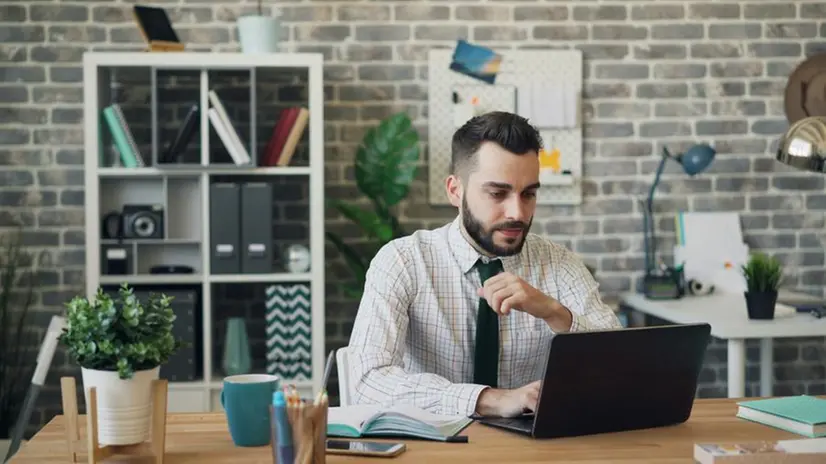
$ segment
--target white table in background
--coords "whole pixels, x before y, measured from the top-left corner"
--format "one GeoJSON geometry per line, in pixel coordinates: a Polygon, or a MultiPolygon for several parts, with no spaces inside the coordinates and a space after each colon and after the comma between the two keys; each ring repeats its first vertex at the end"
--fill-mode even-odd
{"type": "MultiPolygon", "coordinates": [[[[678,324],[699,323],[709,323],[711,327],[711,335],[717,338],[727,340],[728,364],[728,376],[727,385],[729,398],[745,397],[746,339],[760,339],[760,396],[772,396],[773,384],[773,338],[786,338],[826,336],[826,318],[818,319],[807,313],[798,313],[792,316],[777,318],[773,320],[749,320],[743,295],[719,293],[703,296],[687,296],[677,300],[649,300],[642,293],[629,292],[621,296],[620,303],[624,306],[642,313],[678,324]]],[[[784,301],[792,297],[797,302],[822,302],[810,295],[781,291],[779,300],[784,301]]]]}

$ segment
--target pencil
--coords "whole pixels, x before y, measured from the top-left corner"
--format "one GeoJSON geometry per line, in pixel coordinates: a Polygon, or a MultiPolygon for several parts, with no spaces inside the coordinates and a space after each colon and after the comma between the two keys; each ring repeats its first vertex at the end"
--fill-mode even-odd
{"type": "Polygon", "coordinates": [[[317,397],[314,407],[315,424],[314,437],[313,464],[324,464],[326,456],[326,436],[328,405],[328,397],[326,391],[321,391],[317,397]]]}

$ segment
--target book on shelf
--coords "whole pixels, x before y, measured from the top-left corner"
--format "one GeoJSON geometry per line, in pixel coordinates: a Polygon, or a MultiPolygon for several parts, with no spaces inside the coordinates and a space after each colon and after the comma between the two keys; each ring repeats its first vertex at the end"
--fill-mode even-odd
{"type": "Polygon", "coordinates": [[[826,400],[814,396],[804,395],[791,396],[744,401],[738,403],[737,417],[808,437],[826,437],[826,400]]]}
{"type": "Polygon", "coordinates": [[[288,166],[296,150],[298,144],[307,126],[309,118],[309,109],[302,107],[292,107],[283,109],[280,113],[262,157],[262,165],[269,166],[288,166]]]}
{"type": "Polygon", "coordinates": [[[695,443],[694,448],[694,461],[703,464],[814,464],[826,462],[826,438],[809,438],[773,441],[756,441],[737,443],[695,443]]]}
{"type": "Polygon", "coordinates": [[[175,136],[158,160],[159,164],[169,164],[183,161],[183,157],[189,144],[194,136],[198,131],[200,111],[200,105],[196,103],[192,105],[184,119],[183,123],[175,136]]]}
{"type": "Polygon", "coordinates": [[[211,106],[207,111],[209,122],[215,130],[233,161],[237,165],[246,165],[251,164],[251,158],[249,153],[244,146],[227,113],[216,92],[212,89],[208,94],[211,106]]]}
{"type": "Polygon", "coordinates": [[[103,109],[102,113],[104,122],[112,138],[114,149],[119,155],[120,161],[123,166],[129,168],[145,166],[145,162],[141,154],[132,132],[125,118],[122,110],[119,104],[112,104],[103,109]]]}
{"type": "Polygon", "coordinates": [[[390,408],[384,408],[372,405],[353,405],[355,406],[333,407],[329,408],[327,430],[328,436],[352,438],[375,437],[407,437],[438,441],[450,441],[473,421],[469,418],[464,416],[440,415],[431,413],[422,409],[411,406],[398,406],[390,408]]]}

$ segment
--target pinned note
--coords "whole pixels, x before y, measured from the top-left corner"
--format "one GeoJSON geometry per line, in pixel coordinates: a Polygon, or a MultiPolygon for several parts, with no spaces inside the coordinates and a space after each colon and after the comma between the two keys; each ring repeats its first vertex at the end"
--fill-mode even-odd
{"type": "Polygon", "coordinates": [[[453,125],[457,128],[463,125],[472,117],[494,111],[516,112],[516,90],[513,85],[455,85],[452,90],[453,96],[453,125]]]}

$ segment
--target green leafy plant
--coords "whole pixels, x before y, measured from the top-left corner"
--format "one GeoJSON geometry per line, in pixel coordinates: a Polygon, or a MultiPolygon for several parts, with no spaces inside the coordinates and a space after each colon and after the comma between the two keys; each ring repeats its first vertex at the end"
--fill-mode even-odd
{"type": "Polygon", "coordinates": [[[33,356],[29,355],[34,335],[26,329],[30,324],[30,310],[33,300],[33,290],[34,284],[31,272],[23,268],[30,257],[23,251],[20,231],[3,237],[0,255],[0,439],[5,439],[9,437],[22,407],[26,393],[31,381],[35,365],[33,356]]]}
{"type": "Polygon", "coordinates": [[[362,194],[369,200],[370,208],[366,209],[355,204],[336,199],[330,200],[328,204],[361,228],[367,242],[365,253],[360,253],[356,247],[346,242],[339,236],[327,231],[326,236],[344,257],[355,278],[355,284],[345,285],[345,292],[350,297],[359,298],[362,293],[367,269],[372,258],[379,249],[391,240],[406,235],[393,211],[394,207],[406,197],[417,172],[420,153],[419,142],[420,138],[407,114],[401,112],[390,116],[366,132],[357,150],[355,160],[355,176],[357,186],[362,194]]]}
{"type": "Polygon", "coordinates": [[[119,288],[115,298],[99,289],[92,302],[81,296],[73,298],[67,305],[66,326],[59,340],[67,346],[69,354],[83,368],[108,371],[117,371],[120,379],[130,379],[136,371],[151,369],[164,364],[184,343],[172,335],[172,328],[175,316],[170,306],[172,298],[162,294],[151,294],[147,301],[141,302],[126,283],[119,288]]]}
{"type": "Polygon", "coordinates": [[[775,257],[771,257],[763,253],[756,252],[752,254],[746,264],[741,266],[741,269],[746,281],[747,291],[751,293],[774,292],[778,289],[783,277],[783,272],[781,263],[775,257]]]}

